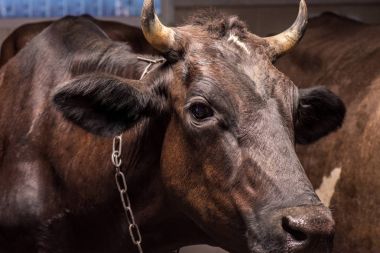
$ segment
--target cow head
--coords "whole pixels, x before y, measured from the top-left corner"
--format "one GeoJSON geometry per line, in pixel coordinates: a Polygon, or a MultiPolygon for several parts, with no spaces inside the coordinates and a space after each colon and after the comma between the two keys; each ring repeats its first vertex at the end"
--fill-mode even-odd
{"type": "Polygon", "coordinates": [[[233,252],[328,252],[331,248],[334,226],[330,211],[321,204],[304,172],[295,152],[295,142],[306,144],[318,139],[339,127],[344,117],[345,109],[340,99],[326,89],[319,87],[308,90],[300,90],[283,74],[271,64],[274,59],[292,48],[301,37],[307,21],[306,3],[302,0],[298,17],[293,26],[282,34],[267,38],[261,38],[248,32],[244,24],[234,17],[196,17],[190,25],[170,29],[162,25],[155,14],[152,1],[146,0],[142,16],[142,27],[146,38],[168,61],[139,82],[105,74],[90,74],[79,76],[65,84],[55,93],[54,100],[64,116],[92,133],[109,136],[119,134],[132,128],[143,118],[169,118],[162,146],[160,168],[166,194],[181,211],[182,215],[193,221],[220,246],[233,252]]]}

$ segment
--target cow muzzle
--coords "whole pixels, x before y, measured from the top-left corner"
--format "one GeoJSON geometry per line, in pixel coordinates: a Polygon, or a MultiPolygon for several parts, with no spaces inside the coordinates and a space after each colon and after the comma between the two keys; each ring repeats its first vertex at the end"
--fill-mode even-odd
{"type": "Polygon", "coordinates": [[[331,252],[332,248],[335,229],[335,224],[330,211],[325,206],[303,206],[299,207],[281,209],[277,215],[276,222],[281,224],[282,232],[282,237],[285,238],[285,244],[286,252],[297,252],[320,253],[331,252]]]}
{"type": "Polygon", "coordinates": [[[252,228],[249,234],[253,241],[259,241],[259,243],[251,242],[250,252],[255,253],[259,252],[288,253],[328,253],[332,251],[335,228],[335,223],[332,217],[330,210],[321,205],[306,205],[301,206],[277,209],[270,212],[266,211],[257,221],[259,227],[252,228]]]}

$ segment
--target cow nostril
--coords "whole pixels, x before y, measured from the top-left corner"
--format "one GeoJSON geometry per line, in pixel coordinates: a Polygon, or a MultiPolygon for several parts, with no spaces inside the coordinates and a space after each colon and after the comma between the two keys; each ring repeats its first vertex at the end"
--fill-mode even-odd
{"type": "Polygon", "coordinates": [[[285,232],[291,236],[291,239],[299,243],[306,242],[308,238],[308,235],[304,232],[301,230],[299,222],[298,222],[291,217],[289,216],[285,217],[283,217],[282,222],[282,226],[285,232]]]}
{"type": "Polygon", "coordinates": [[[333,244],[334,230],[334,226],[335,224],[328,210],[323,207],[316,206],[304,207],[299,207],[286,209],[281,211],[278,227],[281,231],[281,236],[287,250],[287,252],[331,252],[333,244]]]}

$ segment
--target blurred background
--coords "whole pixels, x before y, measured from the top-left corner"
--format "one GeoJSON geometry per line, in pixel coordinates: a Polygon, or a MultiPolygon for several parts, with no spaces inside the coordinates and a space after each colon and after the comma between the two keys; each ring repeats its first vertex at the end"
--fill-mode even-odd
{"type": "MultiPolygon", "coordinates": [[[[24,23],[31,22],[35,22],[48,19],[48,20],[68,15],[72,15],[89,14],[103,19],[114,20],[138,26],[139,24],[139,16],[143,0],[0,0],[0,42],[15,28],[24,23]]],[[[156,7],[162,19],[166,24],[173,25],[180,24],[190,15],[197,10],[207,8],[214,8],[230,14],[236,15],[248,23],[251,31],[259,35],[266,35],[279,32],[289,27],[296,15],[297,11],[298,0],[156,0],[156,7]]],[[[329,11],[368,23],[380,23],[380,0],[307,0],[310,10],[310,17],[319,15],[324,12],[329,11]]]]}
{"type": "MultiPolygon", "coordinates": [[[[0,3],[1,8],[0,11],[0,16],[3,18],[20,18],[27,17],[25,18],[42,17],[59,17],[67,15],[79,15],[85,13],[95,16],[138,16],[143,3],[143,1],[137,0],[17,0],[19,1],[11,0],[1,0],[0,3]]],[[[156,6],[159,13],[160,11],[160,1],[157,1],[156,6]]]]}
{"type": "MultiPolygon", "coordinates": [[[[56,19],[66,15],[90,14],[101,19],[112,20],[139,26],[139,16],[143,0],[0,0],[0,43],[17,27],[25,23],[56,19]]],[[[299,0],[156,0],[156,9],[164,22],[170,25],[181,24],[186,18],[197,10],[211,7],[233,15],[237,15],[249,25],[251,31],[259,35],[266,35],[280,32],[289,27],[297,15],[299,0]]],[[[307,0],[309,7],[310,17],[317,16],[324,12],[331,12],[364,22],[373,24],[380,23],[380,0],[307,0]]],[[[218,253],[225,252],[220,249],[202,246],[182,248],[181,253],[218,253]]]]}

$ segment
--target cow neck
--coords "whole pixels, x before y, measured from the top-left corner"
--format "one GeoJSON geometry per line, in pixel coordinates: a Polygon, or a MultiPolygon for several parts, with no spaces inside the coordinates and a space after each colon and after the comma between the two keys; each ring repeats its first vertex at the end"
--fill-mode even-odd
{"type": "MultiPolygon", "coordinates": [[[[114,137],[113,142],[112,148],[113,148],[111,159],[113,164],[115,168],[115,180],[116,184],[120,197],[121,203],[125,213],[126,222],[128,223],[129,233],[132,242],[137,248],[139,253],[143,253],[142,245],[142,238],[138,224],[136,222],[129,196],[126,177],[124,173],[121,169],[122,161],[122,143],[123,145],[122,134],[114,137]]],[[[160,63],[164,63],[166,59],[150,59],[143,57],[137,57],[139,60],[147,62],[148,64],[145,68],[140,78],[141,81],[146,75],[150,73],[153,65],[160,63]]]]}

